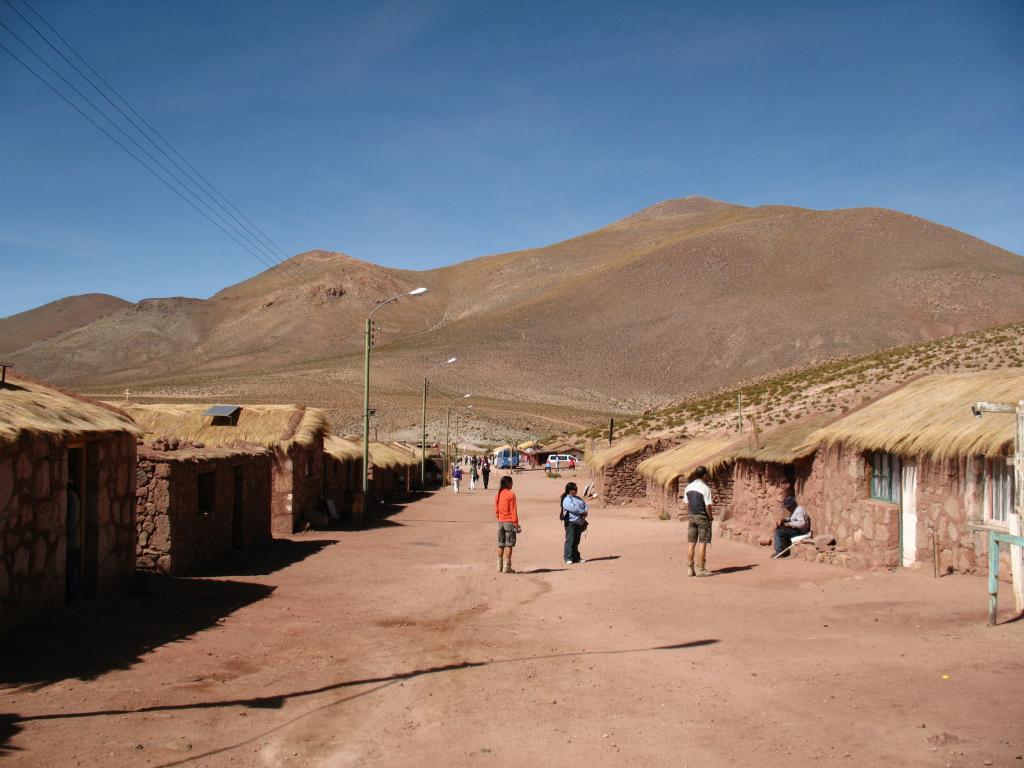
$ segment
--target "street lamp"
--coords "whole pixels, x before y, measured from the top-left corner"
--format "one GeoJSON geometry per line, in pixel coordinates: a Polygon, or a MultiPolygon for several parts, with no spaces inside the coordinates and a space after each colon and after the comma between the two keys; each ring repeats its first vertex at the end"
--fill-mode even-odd
{"type": "Polygon", "coordinates": [[[422,430],[421,453],[421,492],[426,491],[425,476],[426,429],[426,408],[428,384],[427,376],[430,371],[442,365],[450,364],[457,361],[457,357],[453,356],[445,361],[438,362],[428,367],[424,372],[423,385],[422,410],[422,430]]]}
{"type": "Polygon", "coordinates": [[[377,304],[367,317],[365,325],[364,376],[363,438],[362,488],[365,505],[369,489],[368,481],[369,463],[369,419],[370,415],[369,400],[369,388],[370,356],[373,314],[384,306],[395,302],[405,296],[416,296],[427,292],[427,288],[419,287],[411,291],[399,294],[377,304]]]}

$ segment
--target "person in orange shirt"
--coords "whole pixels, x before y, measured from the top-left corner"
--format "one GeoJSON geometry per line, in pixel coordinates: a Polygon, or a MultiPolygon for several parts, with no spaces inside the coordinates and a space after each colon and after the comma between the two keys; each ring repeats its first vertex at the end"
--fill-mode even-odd
{"type": "Polygon", "coordinates": [[[513,481],[511,476],[506,476],[501,479],[499,491],[495,499],[495,510],[498,523],[498,571],[505,573],[514,573],[512,566],[512,554],[516,541],[516,535],[522,531],[519,521],[516,496],[512,489],[513,481]]]}

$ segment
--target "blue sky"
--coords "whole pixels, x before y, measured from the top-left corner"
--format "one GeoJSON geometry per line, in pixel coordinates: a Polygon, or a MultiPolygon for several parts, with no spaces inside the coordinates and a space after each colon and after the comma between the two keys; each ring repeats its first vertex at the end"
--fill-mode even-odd
{"type": "MultiPolygon", "coordinates": [[[[941,2],[612,3],[600,2],[139,2],[28,0],[171,142],[289,254],[322,247],[398,268],[429,268],[495,252],[546,244],[591,230],[662,199],[698,194],[748,205],[782,203],[818,208],[885,206],[932,219],[1024,254],[1024,2],[941,2]]],[[[131,299],[167,295],[207,296],[264,268],[130,159],[0,50],[0,317],[67,295],[96,291],[131,299]]],[[[54,62],[59,61],[2,0],[0,19],[54,62]]],[[[40,68],[15,39],[0,27],[0,41],[40,68]]]]}

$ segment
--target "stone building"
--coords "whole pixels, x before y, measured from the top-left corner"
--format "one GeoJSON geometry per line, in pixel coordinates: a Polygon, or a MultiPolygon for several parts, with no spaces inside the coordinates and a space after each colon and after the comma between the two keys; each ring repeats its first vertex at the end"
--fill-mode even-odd
{"type": "Polygon", "coordinates": [[[8,375],[0,387],[0,630],[54,616],[62,610],[69,595],[73,599],[116,594],[129,589],[134,568],[135,514],[134,476],[138,427],[120,410],[22,377],[8,375]],[[77,521],[69,512],[69,497],[72,492],[78,501],[77,521]]]}
{"type": "Polygon", "coordinates": [[[647,481],[638,471],[639,464],[654,455],[664,451],[672,444],[662,439],[649,440],[642,437],[626,437],[610,446],[587,454],[584,461],[593,493],[606,504],[627,504],[646,496],[647,481]]]}
{"type": "Polygon", "coordinates": [[[816,559],[830,561],[841,555],[841,564],[858,567],[933,565],[937,554],[939,572],[973,573],[986,570],[988,529],[1006,530],[1015,492],[1012,464],[1015,422],[1012,414],[987,414],[975,419],[970,408],[977,400],[1016,403],[1024,397],[1024,368],[924,377],[815,432],[811,439],[820,445],[802,488],[802,501],[812,516],[815,539],[823,534],[836,539],[836,552],[815,554],[816,559]]]}
{"type": "Polygon", "coordinates": [[[371,501],[382,504],[408,497],[414,487],[418,487],[418,474],[421,460],[417,454],[397,444],[371,441],[369,446],[370,456],[370,475],[369,488],[371,501]]]}
{"type": "Polygon", "coordinates": [[[357,438],[345,438],[329,434],[324,440],[324,459],[325,497],[333,502],[341,522],[347,525],[358,526],[363,522],[363,500],[361,480],[362,458],[362,447],[357,438]]]}
{"type": "Polygon", "coordinates": [[[710,436],[690,439],[677,446],[649,457],[638,466],[637,471],[644,481],[644,495],[649,503],[664,516],[686,516],[687,506],[681,495],[693,470],[702,465],[708,468],[710,475],[707,481],[712,493],[714,515],[716,519],[723,519],[728,516],[733,504],[732,460],[729,450],[735,443],[735,437],[710,436]]]}
{"type": "Polygon", "coordinates": [[[804,487],[811,472],[813,459],[817,446],[811,438],[815,432],[835,419],[835,417],[816,416],[785,425],[764,433],[754,432],[735,444],[729,452],[733,462],[733,494],[731,511],[719,529],[721,535],[750,543],[768,544],[778,520],[786,514],[781,505],[782,498],[791,492],[810,509],[811,503],[805,499],[804,487]]]}
{"type": "Polygon", "coordinates": [[[179,444],[175,449],[161,441],[139,448],[137,476],[137,543],[136,560],[138,569],[182,576],[221,563],[232,553],[265,543],[271,539],[271,501],[273,454],[269,449],[257,447],[213,448],[179,444]]]}
{"type": "Polygon", "coordinates": [[[187,404],[132,404],[122,406],[145,431],[147,441],[160,440],[169,444],[186,441],[194,446],[224,448],[257,446],[269,449],[273,454],[271,509],[271,527],[274,535],[286,535],[300,530],[310,519],[321,514],[317,511],[324,494],[324,477],[323,444],[328,424],[323,411],[296,405],[265,405],[217,406],[217,415],[210,415],[211,406],[187,404]]]}

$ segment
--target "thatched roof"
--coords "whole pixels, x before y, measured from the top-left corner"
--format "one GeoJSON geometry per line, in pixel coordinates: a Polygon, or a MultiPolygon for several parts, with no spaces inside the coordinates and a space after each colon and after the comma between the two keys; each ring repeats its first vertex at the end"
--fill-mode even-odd
{"type": "Polygon", "coordinates": [[[129,403],[121,406],[143,429],[150,438],[171,437],[215,447],[224,447],[236,444],[252,444],[274,449],[287,450],[293,445],[308,446],[329,427],[326,417],[322,410],[296,405],[243,405],[235,425],[213,426],[210,418],[203,415],[210,405],[182,404],[143,404],[129,403]]]}
{"type": "Polygon", "coordinates": [[[531,440],[522,443],[517,446],[519,450],[524,451],[535,451],[540,450],[542,446],[540,442],[536,440],[531,440]]]}
{"type": "Polygon", "coordinates": [[[9,373],[6,384],[0,387],[0,442],[13,442],[23,435],[49,435],[73,438],[105,432],[128,432],[137,436],[142,432],[124,412],[114,407],[47,385],[19,376],[15,377],[9,373]]]}
{"type": "Polygon", "coordinates": [[[657,445],[656,441],[637,436],[624,438],[609,446],[585,455],[585,463],[590,470],[599,471],[607,467],[614,466],[618,464],[626,458],[645,449],[650,446],[657,445]]]}
{"type": "Polygon", "coordinates": [[[930,456],[937,459],[976,455],[995,456],[1005,454],[1014,442],[1015,420],[1012,414],[985,414],[981,419],[972,416],[971,407],[978,400],[1015,403],[1024,398],[1024,367],[980,372],[926,376],[815,432],[811,438],[813,442],[829,445],[842,443],[861,450],[877,450],[908,456],[930,456]]]}
{"type": "Polygon", "coordinates": [[[730,449],[736,445],[736,437],[704,437],[691,439],[674,448],[655,454],[638,465],[638,471],[664,488],[677,478],[688,474],[701,465],[705,465],[712,474],[721,467],[733,462],[730,449]]]}
{"type": "MultiPolygon", "coordinates": [[[[418,466],[421,460],[419,448],[414,450],[397,443],[384,443],[370,440],[369,447],[369,459],[372,466],[387,468],[399,466],[418,466]]],[[[341,437],[336,435],[327,435],[324,442],[324,452],[339,461],[361,461],[363,454],[362,438],[358,436],[341,437]]]]}
{"type": "Polygon", "coordinates": [[[814,454],[818,446],[810,440],[813,433],[835,420],[836,416],[818,415],[780,426],[767,432],[748,435],[746,445],[739,441],[731,452],[732,458],[770,463],[787,464],[814,454]]]}
{"type": "Polygon", "coordinates": [[[327,435],[324,441],[324,452],[337,460],[342,461],[361,460],[362,456],[362,450],[361,443],[352,438],[345,438],[335,435],[327,435]]]}
{"type": "Polygon", "coordinates": [[[370,463],[374,466],[389,468],[400,466],[419,466],[422,457],[403,447],[396,444],[375,442],[371,441],[369,445],[370,457],[370,463]]]}

